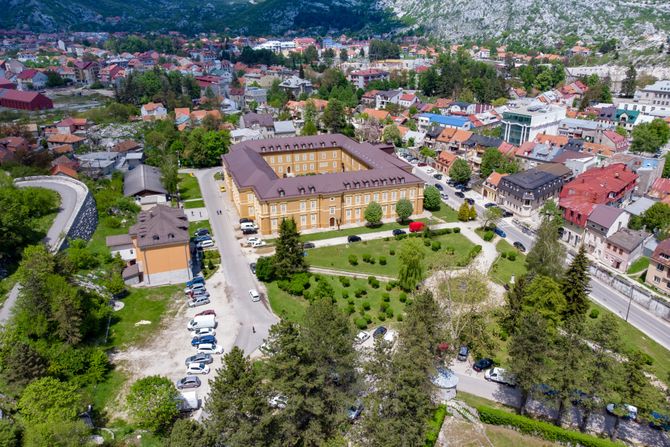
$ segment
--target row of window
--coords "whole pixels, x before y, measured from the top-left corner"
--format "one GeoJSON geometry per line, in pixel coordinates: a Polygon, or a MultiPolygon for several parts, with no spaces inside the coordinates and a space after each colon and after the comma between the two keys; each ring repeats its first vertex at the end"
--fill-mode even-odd
{"type": "MultiPolygon", "coordinates": [[[[277,163],[283,163],[284,161],[291,162],[292,158],[291,154],[286,154],[284,155],[277,155],[276,157],[277,163]]],[[[319,154],[321,154],[321,159],[323,160],[327,159],[327,154],[325,150],[319,154]]],[[[315,153],[309,153],[309,160],[314,162],[315,158],[315,153]]],[[[339,151],[336,150],[332,151],[332,158],[338,158],[338,152],[339,151]]],[[[301,156],[301,154],[295,154],[294,160],[299,163],[301,156]]],[[[307,161],[308,157],[308,153],[303,153],[302,156],[302,161],[307,161]]],[[[275,156],[270,156],[269,158],[270,164],[275,164],[275,156]]]]}

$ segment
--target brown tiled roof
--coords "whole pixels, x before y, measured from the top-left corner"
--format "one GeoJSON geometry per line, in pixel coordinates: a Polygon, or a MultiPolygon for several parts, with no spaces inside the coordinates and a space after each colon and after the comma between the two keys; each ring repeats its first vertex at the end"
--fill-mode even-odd
{"type": "Polygon", "coordinates": [[[131,244],[132,242],[130,235],[126,234],[119,235],[106,236],[106,243],[107,247],[114,247],[131,244]]]}
{"type": "Polygon", "coordinates": [[[136,149],[141,147],[141,146],[138,142],[131,140],[127,140],[117,143],[112,149],[113,151],[122,153],[125,152],[136,149]]]}
{"type": "Polygon", "coordinates": [[[188,243],[189,239],[188,227],[189,223],[183,210],[162,205],[158,205],[146,211],[141,211],[138,215],[138,223],[132,226],[129,230],[129,235],[137,237],[137,245],[141,248],[148,248],[165,245],[184,244],[188,243]]]}
{"type": "Polygon", "coordinates": [[[424,182],[406,171],[404,162],[368,143],[359,143],[339,134],[324,134],[315,136],[282,138],[248,141],[234,145],[228,154],[223,156],[223,160],[238,188],[252,188],[261,200],[275,199],[281,197],[304,196],[339,193],[348,189],[365,189],[394,184],[420,184],[424,182]],[[306,149],[327,149],[340,148],[370,168],[366,170],[285,178],[279,178],[261,155],[306,149]]]}

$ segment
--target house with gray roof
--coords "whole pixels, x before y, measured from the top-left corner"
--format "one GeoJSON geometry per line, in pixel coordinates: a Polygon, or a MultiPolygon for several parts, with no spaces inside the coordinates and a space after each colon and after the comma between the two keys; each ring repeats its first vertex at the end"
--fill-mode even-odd
{"type": "Polygon", "coordinates": [[[615,233],[621,229],[627,227],[630,216],[625,210],[617,207],[600,204],[595,206],[588,217],[584,232],[583,241],[586,247],[588,253],[599,259],[603,256],[607,238],[611,237],[615,233]]]}
{"type": "Polygon", "coordinates": [[[302,94],[304,93],[308,95],[312,93],[313,87],[311,81],[304,79],[297,76],[291,76],[280,83],[279,87],[283,89],[288,93],[294,98],[298,98],[302,94]]]}
{"type": "Polygon", "coordinates": [[[293,121],[289,120],[284,121],[278,121],[274,122],[274,137],[296,137],[296,130],[294,126],[293,121]]]}
{"type": "Polygon", "coordinates": [[[619,230],[609,237],[607,239],[601,259],[606,265],[619,271],[625,273],[631,265],[636,260],[642,255],[644,244],[646,240],[652,237],[651,234],[644,231],[638,231],[623,227],[619,230]]]}
{"type": "Polygon", "coordinates": [[[163,185],[161,179],[162,176],[160,170],[155,167],[141,164],[135,168],[125,173],[123,187],[125,197],[143,197],[157,195],[161,195],[165,196],[168,192],[163,185]]]}
{"type": "Polygon", "coordinates": [[[259,131],[262,134],[263,138],[272,138],[274,135],[274,120],[271,114],[250,112],[241,116],[239,120],[239,127],[242,129],[250,129],[259,131]]]}
{"type": "Polygon", "coordinates": [[[560,176],[535,168],[506,176],[501,179],[498,188],[498,202],[504,207],[519,217],[530,217],[540,208],[544,205],[547,200],[556,198],[563,185],[563,180],[560,176]]]}

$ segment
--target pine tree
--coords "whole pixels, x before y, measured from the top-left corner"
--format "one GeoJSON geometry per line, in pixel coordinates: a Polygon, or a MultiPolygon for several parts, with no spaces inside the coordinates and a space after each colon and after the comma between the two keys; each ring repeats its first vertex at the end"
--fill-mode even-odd
{"type": "Polygon", "coordinates": [[[544,275],[557,279],[561,277],[563,270],[563,263],[565,259],[565,250],[559,240],[557,221],[553,216],[545,215],[537,232],[536,241],[533,247],[528,254],[526,259],[526,263],[529,273],[533,274],[544,275]]]}
{"type": "Polygon", "coordinates": [[[306,271],[307,266],[303,254],[303,247],[300,238],[300,234],[293,219],[284,219],[281,224],[280,228],[279,237],[276,244],[276,253],[274,257],[276,275],[281,278],[287,278],[294,274],[306,271]]]}
{"type": "Polygon", "coordinates": [[[562,291],[567,302],[567,307],[565,311],[565,317],[584,317],[590,306],[588,295],[590,290],[589,285],[590,277],[588,272],[589,264],[584,245],[581,245],[578,253],[573,260],[565,274],[561,285],[562,291]]]}
{"type": "Polygon", "coordinates": [[[474,220],[478,217],[477,216],[476,210],[474,205],[473,205],[469,207],[468,215],[469,219],[470,220],[474,220]]]}

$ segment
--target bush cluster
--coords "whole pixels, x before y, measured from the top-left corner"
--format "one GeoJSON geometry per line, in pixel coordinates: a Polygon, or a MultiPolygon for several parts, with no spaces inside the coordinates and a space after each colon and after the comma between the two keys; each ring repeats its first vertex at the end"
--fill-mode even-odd
{"type": "Polygon", "coordinates": [[[379,256],[379,264],[381,265],[385,265],[387,264],[387,260],[385,256],[379,256]]]}
{"type": "Polygon", "coordinates": [[[432,419],[428,424],[428,429],[427,429],[425,445],[427,447],[431,447],[435,446],[438,437],[445,418],[447,414],[446,405],[439,405],[436,409],[432,419]]]}
{"type": "Polygon", "coordinates": [[[311,284],[309,274],[305,273],[294,274],[290,279],[281,280],[277,283],[279,288],[284,291],[294,296],[303,296],[307,297],[306,292],[309,288],[311,284]]]}
{"type": "Polygon", "coordinates": [[[356,255],[352,254],[351,253],[348,257],[348,262],[353,266],[359,265],[358,264],[358,259],[356,255]]]}
{"type": "Polygon", "coordinates": [[[374,256],[371,255],[366,253],[362,255],[362,260],[367,263],[371,264],[375,264],[376,261],[374,256]]]}
{"type": "Polygon", "coordinates": [[[484,233],[483,237],[484,241],[490,242],[488,241],[490,241],[494,238],[495,234],[493,231],[489,230],[488,230],[484,233]]]}

